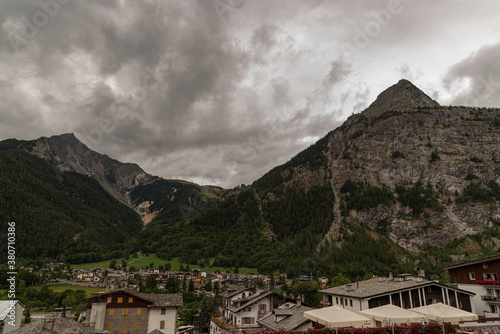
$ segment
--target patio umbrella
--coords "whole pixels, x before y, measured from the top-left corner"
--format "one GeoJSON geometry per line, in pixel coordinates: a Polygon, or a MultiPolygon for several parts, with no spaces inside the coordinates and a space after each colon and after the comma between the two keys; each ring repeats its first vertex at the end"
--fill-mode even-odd
{"type": "Polygon", "coordinates": [[[392,327],[392,331],[394,334],[394,323],[400,323],[423,322],[428,318],[425,315],[418,313],[396,306],[396,305],[389,304],[378,307],[365,310],[359,312],[359,314],[367,317],[374,320],[378,321],[382,321],[389,322],[392,327]]]}
{"type": "Polygon", "coordinates": [[[354,326],[354,327],[358,326],[369,325],[371,322],[371,320],[363,316],[343,308],[337,305],[327,307],[304,312],[304,317],[313,321],[324,325],[328,327],[334,328],[354,326]]]}
{"type": "Polygon", "coordinates": [[[478,315],[476,314],[459,309],[442,303],[437,303],[410,309],[412,311],[426,315],[428,319],[435,320],[442,322],[443,329],[443,333],[445,332],[444,327],[444,322],[452,322],[469,321],[478,320],[478,315]]]}

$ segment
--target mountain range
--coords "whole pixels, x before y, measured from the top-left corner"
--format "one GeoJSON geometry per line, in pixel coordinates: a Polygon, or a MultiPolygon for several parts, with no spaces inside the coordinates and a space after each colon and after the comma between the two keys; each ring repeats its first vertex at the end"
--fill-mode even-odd
{"type": "Polygon", "coordinates": [[[460,106],[441,106],[409,81],[403,79],[381,93],[367,109],[351,116],[340,126],[284,164],[273,169],[249,186],[228,190],[211,186],[202,186],[179,180],[167,180],[147,174],[136,164],[123,163],[89,149],[71,133],[29,141],[7,140],[0,143],[0,162],[5,173],[0,177],[0,218],[3,229],[7,221],[16,220],[28,235],[19,237],[29,250],[21,251],[20,255],[28,258],[43,254],[76,263],[139,250],[156,253],[166,258],[177,256],[185,263],[202,265],[212,263],[225,267],[253,267],[264,273],[277,269],[292,274],[309,273],[356,278],[393,271],[397,272],[412,271],[415,265],[426,268],[430,274],[440,275],[439,267],[453,262],[494,254],[500,245],[500,110],[460,106]],[[57,245],[39,241],[58,239],[57,245]]]}

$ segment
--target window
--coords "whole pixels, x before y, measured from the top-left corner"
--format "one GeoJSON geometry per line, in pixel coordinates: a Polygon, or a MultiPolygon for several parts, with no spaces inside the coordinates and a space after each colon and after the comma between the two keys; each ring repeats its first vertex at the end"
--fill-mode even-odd
{"type": "Polygon", "coordinates": [[[165,329],[165,321],[160,321],[160,329],[165,329]]]}
{"type": "Polygon", "coordinates": [[[351,298],[350,303],[350,307],[353,307],[353,302],[351,298]]]}
{"type": "Polygon", "coordinates": [[[112,297],[108,297],[107,299],[107,303],[111,303],[112,301],[112,297]]]}
{"type": "Polygon", "coordinates": [[[136,322],[135,325],[135,330],[140,330],[140,322],[136,322]]]}
{"type": "Polygon", "coordinates": [[[117,299],[117,303],[123,303],[123,297],[118,297],[117,299]]]}
{"type": "Polygon", "coordinates": [[[113,316],[114,314],[114,309],[109,309],[109,316],[113,316]]]}
{"type": "Polygon", "coordinates": [[[379,307],[380,306],[380,302],[378,301],[374,301],[373,303],[373,307],[379,307]]]}
{"type": "Polygon", "coordinates": [[[108,332],[111,333],[112,331],[112,323],[108,323],[108,332]]]}
{"type": "Polygon", "coordinates": [[[167,309],[163,308],[161,310],[161,315],[165,315],[166,314],[166,310],[167,309]]]}
{"type": "Polygon", "coordinates": [[[128,301],[129,303],[133,303],[133,297],[129,297],[128,301]]]}
{"type": "Polygon", "coordinates": [[[497,274],[495,274],[485,273],[484,275],[483,273],[483,278],[487,281],[498,281],[498,277],[497,274]]]}
{"type": "Polygon", "coordinates": [[[496,305],[492,304],[490,304],[490,312],[492,313],[496,313],[496,305]]]}
{"type": "Polygon", "coordinates": [[[253,324],[255,321],[253,317],[244,317],[242,318],[243,324],[253,324]]]}
{"type": "Polygon", "coordinates": [[[475,273],[473,272],[469,272],[469,276],[470,280],[476,280],[475,273]]]}
{"type": "Polygon", "coordinates": [[[126,334],[126,323],[122,323],[121,325],[121,329],[120,333],[122,334],[126,334]]]}
{"type": "Polygon", "coordinates": [[[336,299],[336,304],[339,304],[339,301],[337,296],[336,299]]]}
{"type": "Polygon", "coordinates": [[[137,315],[141,315],[142,311],[141,307],[140,309],[139,307],[137,310],[137,315]]]}
{"type": "Polygon", "coordinates": [[[123,316],[127,316],[128,312],[128,309],[123,309],[123,316]]]}

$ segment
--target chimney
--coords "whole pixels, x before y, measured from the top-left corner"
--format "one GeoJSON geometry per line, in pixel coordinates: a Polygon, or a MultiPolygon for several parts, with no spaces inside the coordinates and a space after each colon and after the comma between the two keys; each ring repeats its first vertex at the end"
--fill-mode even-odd
{"type": "Polygon", "coordinates": [[[423,268],[418,268],[417,271],[417,275],[420,277],[425,278],[425,269],[423,268]]]}
{"type": "Polygon", "coordinates": [[[301,296],[299,295],[297,299],[297,307],[301,306],[301,296]]]}
{"type": "Polygon", "coordinates": [[[43,329],[46,329],[50,331],[53,331],[55,322],[55,318],[45,318],[43,321],[43,329]]]}
{"type": "Polygon", "coordinates": [[[393,273],[391,272],[389,272],[389,280],[393,280],[393,273]]]}

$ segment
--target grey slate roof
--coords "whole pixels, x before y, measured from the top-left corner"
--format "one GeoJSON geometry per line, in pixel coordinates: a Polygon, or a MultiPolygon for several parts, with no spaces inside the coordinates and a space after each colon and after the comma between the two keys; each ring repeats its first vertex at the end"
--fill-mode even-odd
{"type": "Polygon", "coordinates": [[[243,286],[239,286],[234,289],[230,290],[227,290],[221,293],[220,296],[224,298],[230,298],[239,293],[248,290],[253,290],[252,288],[248,288],[243,286]]]}
{"type": "Polygon", "coordinates": [[[495,257],[491,257],[478,260],[464,263],[454,265],[447,267],[441,268],[445,270],[457,268],[464,267],[471,265],[483,263],[487,262],[496,261],[500,260],[500,256],[493,256],[495,257]]]}
{"type": "Polygon", "coordinates": [[[360,299],[374,297],[391,293],[417,288],[435,285],[436,286],[444,287],[448,289],[470,295],[475,295],[474,293],[435,282],[423,279],[421,280],[410,279],[402,280],[397,278],[393,279],[375,277],[370,279],[351,284],[348,284],[336,287],[320,290],[319,292],[323,294],[328,294],[348,297],[360,299]]]}
{"type": "Polygon", "coordinates": [[[45,327],[43,319],[35,321],[25,325],[17,330],[10,332],[13,334],[70,334],[81,333],[83,329],[83,324],[67,318],[48,318],[49,321],[54,321],[53,328],[50,323],[45,323],[45,327]]]}
{"type": "Polygon", "coordinates": [[[277,331],[281,328],[284,328],[288,330],[293,330],[306,323],[311,321],[303,316],[304,312],[309,311],[314,309],[303,305],[302,306],[298,306],[284,310],[276,309],[272,312],[256,321],[260,324],[272,330],[277,331]],[[286,318],[278,322],[274,320],[275,315],[287,315],[286,318]]]}
{"type": "Polygon", "coordinates": [[[146,295],[149,299],[153,301],[153,305],[151,306],[158,306],[175,307],[179,307],[183,305],[183,300],[182,293],[178,293],[176,294],[156,294],[146,295]]]}
{"type": "MultiPolygon", "coordinates": [[[[0,300],[0,321],[4,321],[6,318],[9,312],[9,309],[11,305],[11,301],[9,300],[0,300]]],[[[24,309],[24,305],[18,300],[14,301],[16,306],[18,302],[24,309]]]]}
{"type": "Polygon", "coordinates": [[[165,333],[157,329],[154,330],[147,334],[165,334],[165,333]]]}
{"type": "Polygon", "coordinates": [[[160,306],[169,307],[179,307],[183,305],[182,293],[172,294],[147,294],[141,293],[133,289],[127,288],[122,288],[124,289],[115,290],[108,292],[94,294],[88,299],[115,294],[124,293],[145,301],[150,302],[152,307],[162,307],[160,306]]]}
{"type": "Polygon", "coordinates": [[[233,312],[237,312],[243,309],[252,305],[258,301],[270,295],[276,293],[273,291],[266,291],[268,292],[259,293],[252,295],[248,298],[244,299],[243,301],[247,300],[247,302],[238,307],[229,306],[228,309],[233,312]]]}

